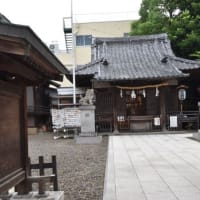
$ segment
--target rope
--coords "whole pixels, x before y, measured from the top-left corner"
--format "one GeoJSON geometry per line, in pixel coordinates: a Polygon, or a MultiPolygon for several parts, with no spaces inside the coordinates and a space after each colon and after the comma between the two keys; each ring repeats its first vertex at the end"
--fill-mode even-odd
{"type": "Polygon", "coordinates": [[[117,88],[129,90],[133,90],[136,89],[134,90],[140,89],[153,88],[157,88],[165,86],[168,86],[170,84],[166,83],[162,83],[160,84],[149,85],[141,86],[134,86],[130,87],[126,86],[116,86],[117,88]]]}

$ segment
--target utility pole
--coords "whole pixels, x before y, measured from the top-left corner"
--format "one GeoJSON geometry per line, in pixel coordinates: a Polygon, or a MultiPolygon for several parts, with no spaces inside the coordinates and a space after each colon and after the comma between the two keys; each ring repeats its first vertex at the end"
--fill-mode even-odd
{"type": "Polygon", "coordinates": [[[73,0],[71,0],[71,19],[72,35],[72,55],[73,71],[73,104],[75,107],[76,103],[76,76],[75,72],[76,66],[76,38],[75,31],[73,25],[73,0]]]}

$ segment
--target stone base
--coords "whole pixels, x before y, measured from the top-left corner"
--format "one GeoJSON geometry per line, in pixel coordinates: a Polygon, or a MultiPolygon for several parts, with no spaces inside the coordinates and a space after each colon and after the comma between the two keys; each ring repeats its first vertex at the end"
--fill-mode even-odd
{"type": "Polygon", "coordinates": [[[193,138],[195,138],[195,139],[200,141],[200,130],[197,131],[199,132],[193,133],[193,138]]]}
{"type": "Polygon", "coordinates": [[[84,134],[91,133],[95,133],[95,106],[91,105],[87,105],[89,106],[81,106],[79,107],[81,115],[81,133],[84,134]]]}
{"type": "Polygon", "coordinates": [[[78,135],[81,137],[96,137],[97,136],[97,132],[82,132],[78,135]]]}
{"type": "Polygon", "coordinates": [[[41,198],[38,196],[38,192],[31,192],[27,195],[17,195],[17,193],[14,193],[10,199],[8,200],[42,200],[40,199],[45,200],[64,200],[64,192],[62,191],[46,191],[46,197],[41,197],[41,198]]]}
{"type": "Polygon", "coordinates": [[[117,129],[113,131],[113,135],[119,135],[120,134],[119,129],[118,131],[117,129]]]}
{"type": "Polygon", "coordinates": [[[102,139],[102,136],[76,136],[75,139],[75,143],[78,144],[97,144],[101,143],[102,139]]]}

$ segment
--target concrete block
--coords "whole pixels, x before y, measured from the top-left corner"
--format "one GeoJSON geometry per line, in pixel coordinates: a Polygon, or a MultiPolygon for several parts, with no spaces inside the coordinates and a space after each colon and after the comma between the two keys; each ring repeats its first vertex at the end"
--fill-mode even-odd
{"type": "Polygon", "coordinates": [[[102,139],[102,136],[76,136],[75,139],[75,143],[78,144],[97,144],[101,143],[102,139]]]}
{"type": "Polygon", "coordinates": [[[195,133],[193,133],[193,138],[198,139],[196,140],[200,140],[200,131],[199,131],[195,133]]]}
{"type": "Polygon", "coordinates": [[[37,192],[31,192],[27,195],[17,195],[17,193],[14,193],[10,199],[11,200],[64,200],[64,191],[46,191],[46,197],[39,197],[37,192]]]}

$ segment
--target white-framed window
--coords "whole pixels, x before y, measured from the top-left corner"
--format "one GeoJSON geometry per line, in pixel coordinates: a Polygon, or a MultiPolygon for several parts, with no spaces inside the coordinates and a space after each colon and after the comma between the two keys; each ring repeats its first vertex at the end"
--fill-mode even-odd
{"type": "Polygon", "coordinates": [[[129,37],[129,33],[124,33],[123,36],[125,37],[129,37]]]}
{"type": "Polygon", "coordinates": [[[86,46],[91,45],[92,41],[92,35],[77,35],[76,38],[76,46],[86,46]]]}

